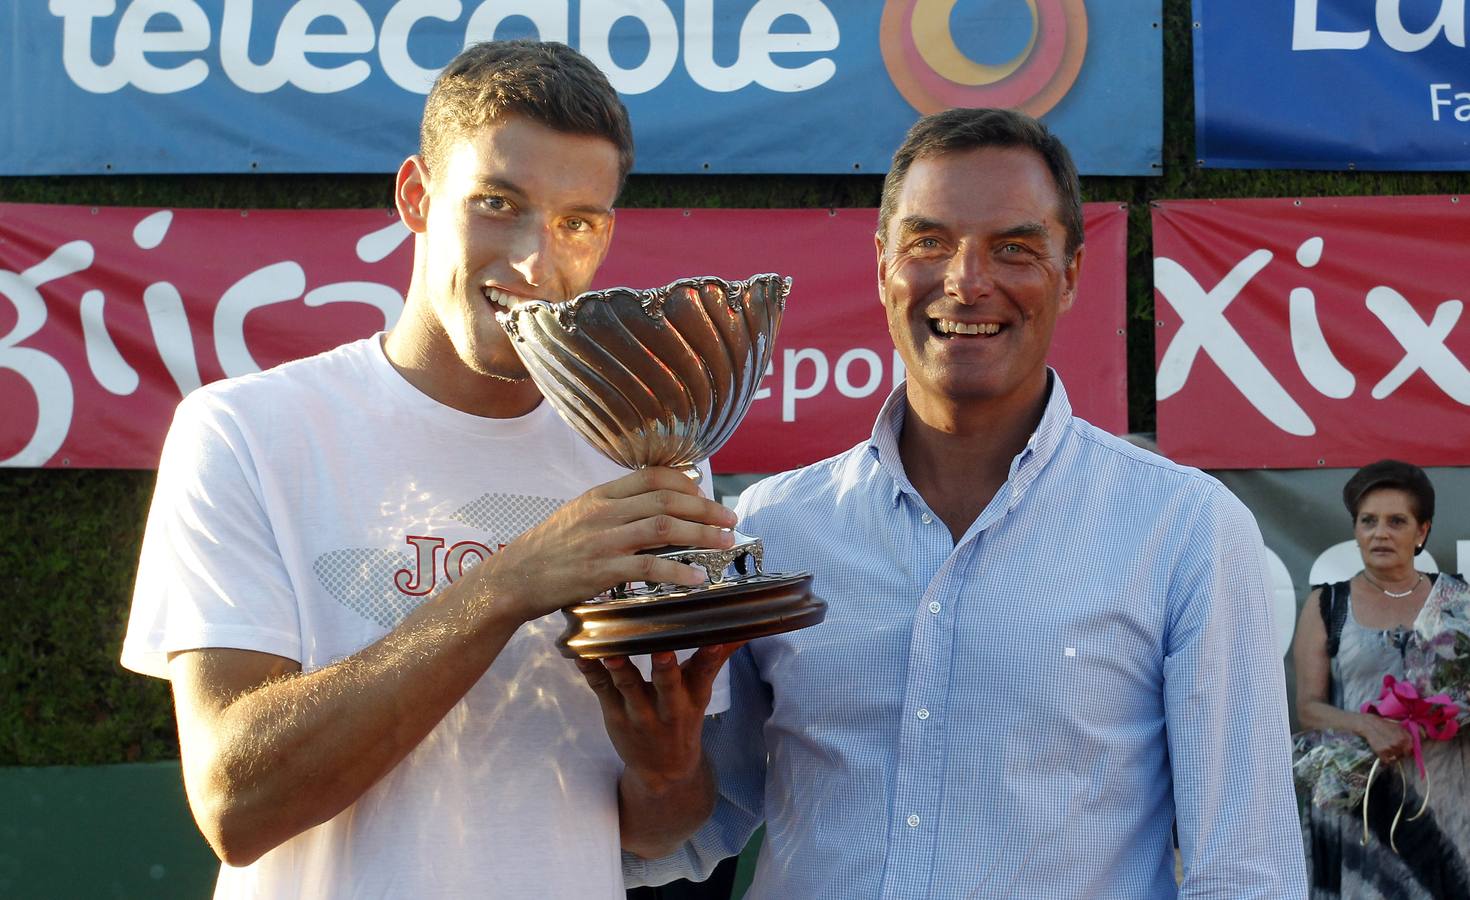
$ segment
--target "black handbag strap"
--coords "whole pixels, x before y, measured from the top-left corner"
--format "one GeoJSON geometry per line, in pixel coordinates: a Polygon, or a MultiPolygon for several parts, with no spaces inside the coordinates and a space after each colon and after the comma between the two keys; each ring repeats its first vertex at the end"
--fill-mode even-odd
{"type": "Polygon", "coordinates": [[[1327,632],[1327,653],[1329,658],[1335,657],[1338,651],[1341,635],[1349,609],[1350,584],[1347,580],[1335,583],[1320,585],[1319,601],[1321,617],[1327,632]]]}
{"type": "MultiPolygon", "coordinates": [[[[1338,651],[1341,635],[1349,610],[1350,581],[1342,581],[1337,583],[1320,585],[1319,603],[1321,616],[1327,632],[1327,649],[1329,658],[1335,657],[1338,651]]],[[[1427,573],[1432,585],[1441,574],[1446,574],[1458,580],[1463,580],[1459,573],[1427,573]]]]}

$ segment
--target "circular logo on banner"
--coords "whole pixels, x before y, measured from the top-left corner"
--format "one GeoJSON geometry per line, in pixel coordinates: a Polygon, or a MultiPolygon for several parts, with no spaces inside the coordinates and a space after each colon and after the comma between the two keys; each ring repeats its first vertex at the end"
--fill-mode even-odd
{"type": "Polygon", "coordinates": [[[968,57],[956,44],[950,22],[958,0],[886,0],[880,25],[880,43],[883,60],[893,83],[908,102],[923,115],[953,107],[995,107],[1016,109],[1037,118],[1052,108],[1074,84],[1085,54],[1087,39],[1087,18],[1083,0],[1024,0],[1030,14],[1029,38],[1023,50],[1012,59],[998,64],[982,64],[968,57]]]}

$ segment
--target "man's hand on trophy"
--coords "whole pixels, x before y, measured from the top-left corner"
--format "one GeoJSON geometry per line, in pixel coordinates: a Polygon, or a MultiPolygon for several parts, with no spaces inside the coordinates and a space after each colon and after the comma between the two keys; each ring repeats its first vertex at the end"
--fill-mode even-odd
{"type": "Polygon", "coordinates": [[[715,679],[729,657],[744,644],[740,642],[703,646],[681,664],[672,650],[652,654],[651,679],[646,681],[628,657],[614,657],[601,660],[578,659],[574,661],[597,696],[610,738],[625,763],[623,791],[635,790],[645,797],[656,797],[694,785],[713,791],[704,763],[700,738],[704,715],[715,679]]]}
{"type": "Polygon", "coordinates": [[[518,537],[478,569],[495,583],[492,595],[514,605],[525,622],[538,618],[562,607],[591,598],[621,583],[656,582],[695,586],[706,582],[705,571],[640,551],[677,545],[716,549],[733,546],[736,517],[732,510],[700,495],[698,486],[681,471],[665,467],[648,467],[599,486],[565,504],[539,525],[518,537]]]}

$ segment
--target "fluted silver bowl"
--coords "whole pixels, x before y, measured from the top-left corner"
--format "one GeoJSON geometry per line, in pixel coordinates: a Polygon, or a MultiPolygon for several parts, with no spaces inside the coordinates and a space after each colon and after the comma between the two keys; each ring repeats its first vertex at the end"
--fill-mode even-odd
{"type": "Polygon", "coordinates": [[[525,366],[547,400],[571,426],[609,458],[629,468],[658,465],[685,466],[710,457],[728,440],[750,405],[767,366],[792,279],[774,274],[760,274],[741,281],[729,281],[713,276],[684,278],[655,289],[614,288],[588,292],[563,302],[533,301],[497,314],[525,366]]]}

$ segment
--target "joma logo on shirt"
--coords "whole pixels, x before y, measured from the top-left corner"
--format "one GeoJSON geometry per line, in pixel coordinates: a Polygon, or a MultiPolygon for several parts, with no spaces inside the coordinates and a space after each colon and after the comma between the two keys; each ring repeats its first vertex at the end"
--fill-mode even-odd
{"type": "Polygon", "coordinates": [[[399,591],[407,595],[423,596],[435,589],[438,573],[442,571],[445,581],[451,584],[471,568],[506,546],[502,541],[493,549],[475,540],[463,540],[455,543],[445,551],[445,540],[437,537],[408,535],[405,540],[414,550],[414,564],[412,568],[401,568],[394,573],[394,584],[399,591]]]}

